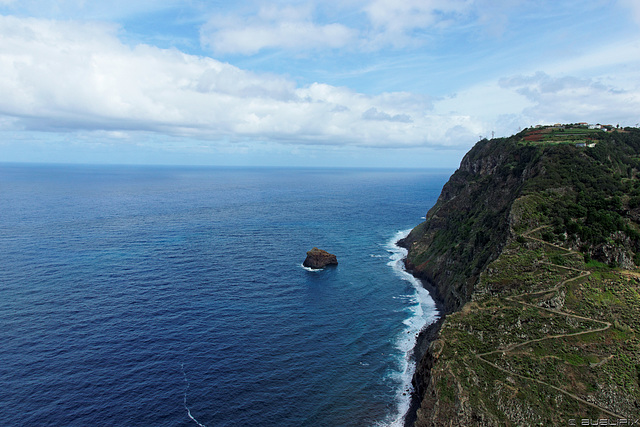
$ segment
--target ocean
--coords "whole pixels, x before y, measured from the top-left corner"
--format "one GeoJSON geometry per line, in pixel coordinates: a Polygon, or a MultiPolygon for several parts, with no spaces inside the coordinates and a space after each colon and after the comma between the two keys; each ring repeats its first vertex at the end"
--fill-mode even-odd
{"type": "Polygon", "coordinates": [[[417,224],[435,202],[452,170],[318,169],[44,165],[0,164],[0,421],[7,426],[371,426],[400,426],[409,403],[412,350],[418,330],[437,319],[435,304],[426,291],[402,269],[403,250],[393,244],[417,224]],[[339,266],[311,272],[302,266],[306,252],[315,246],[337,255],[339,266]]]}

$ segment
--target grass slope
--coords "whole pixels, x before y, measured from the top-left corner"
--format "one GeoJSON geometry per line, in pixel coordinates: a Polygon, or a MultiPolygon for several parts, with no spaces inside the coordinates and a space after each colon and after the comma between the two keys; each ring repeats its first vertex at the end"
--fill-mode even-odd
{"type": "Polygon", "coordinates": [[[586,262],[582,254],[544,241],[534,235],[544,231],[545,226],[527,231],[507,246],[500,257],[490,264],[479,280],[474,299],[461,310],[448,316],[437,344],[439,362],[432,373],[441,411],[450,412],[453,417],[461,401],[477,411],[477,415],[488,424],[523,425],[567,425],[570,420],[595,419],[640,419],[640,336],[640,276],[639,272],[613,268],[597,262],[586,262]]]}
{"type": "MultiPolygon", "coordinates": [[[[492,179],[491,193],[512,176],[522,176],[521,185],[507,187],[517,196],[509,208],[509,235],[498,256],[485,266],[474,284],[471,296],[459,310],[447,316],[437,340],[431,344],[430,394],[425,395],[416,425],[584,425],[585,420],[613,425],[621,419],[640,424],[640,236],[640,129],[629,128],[622,132],[537,132],[535,142],[528,131],[501,141],[485,141],[496,154],[486,148],[469,152],[470,163],[482,165],[491,156],[496,160],[494,170],[490,175],[468,175],[475,181],[492,179]],[[572,142],[586,137],[598,143],[590,147],[576,147],[572,142]]],[[[493,225],[475,220],[480,216],[470,209],[463,213],[458,209],[458,216],[438,218],[456,248],[465,246],[465,235],[490,235],[493,225]]],[[[433,246],[423,249],[418,239],[416,260],[433,250],[433,246]]],[[[478,201],[491,192],[478,191],[478,201]]]]}

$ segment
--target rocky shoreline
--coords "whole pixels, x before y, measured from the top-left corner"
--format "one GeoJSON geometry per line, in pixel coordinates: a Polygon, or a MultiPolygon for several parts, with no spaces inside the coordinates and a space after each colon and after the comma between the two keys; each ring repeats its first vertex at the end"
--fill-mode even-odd
{"type": "MultiPolygon", "coordinates": [[[[407,262],[406,257],[404,261],[406,271],[414,276],[429,293],[435,302],[439,315],[437,320],[423,328],[416,339],[416,343],[413,350],[412,358],[416,364],[416,368],[412,379],[413,391],[411,397],[410,407],[405,415],[404,424],[405,427],[412,427],[417,419],[417,412],[421,405],[422,400],[427,388],[430,377],[429,373],[433,364],[433,358],[428,356],[429,348],[432,342],[436,340],[442,325],[448,313],[444,302],[439,296],[436,286],[414,274],[407,262]]],[[[397,243],[400,246],[404,245],[402,240],[397,243]]]]}
{"type": "Polygon", "coordinates": [[[528,144],[524,139],[526,132],[507,138],[480,141],[463,159],[459,168],[444,186],[437,203],[427,212],[426,219],[397,244],[409,250],[404,261],[406,271],[419,279],[435,301],[442,318],[419,333],[412,356],[416,362],[411,403],[404,420],[404,426],[469,425],[558,425],[583,417],[618,419],[638,415],[640,396],[638,338],[640,312],[635,302],[640,275],[640,185],[635,185],[640,174],[640,130],[628,129],[626,133],[602,136],[590,152],[571,144],[528,144]]]}
{"type": "Polygon", "coordinates": [[[429,373],[433,364],[433,358],[425,357],[432,342],[436,340],[445,317],[445,315],[442,315],[437,321],[429,325],[422,330],[417,338],[413,353],[413,357],[416,362],[416,370],[411,381],[414,388],[411,397],[410,407],[405,415],[404,424],[405,427],[412,427],[417,419],[417,412],[420,407],[430,377],[429,373]]]}
{"type": "Polygon", "coordinates": [[[434,299],[441,318],[419,334],[414,352],[416,367],[412,382],[415,389],[410,408],[406,416],[405,426],[411,426],[421,418],[419,414],[437,400],[435,395],[429,398],[428,393],[434,393],[434,386],[430,387],[432,367],[437,359],[439,351],[434,342],[438,340],[440,330],[446,316],[461,309],[464,304],[471,299],[478,277],[487,265],[498,256],[509,236],[509,214],[512,200],[522,186],[522,177],[507,175],[500,168],[501,164],[511,162],[518,165],[524,176],[531,173],[526,166],[532,155],[525,149],[523,153],[506,150],[496,150],[487,140],[479,142],[463,159],[459,168],[444,186],[436,204],[427,212],[426,220],[414,228],[407,237],[399,241],[398,245],[409,251],[404,261],[406,271],[418,278],[434,299]]]}

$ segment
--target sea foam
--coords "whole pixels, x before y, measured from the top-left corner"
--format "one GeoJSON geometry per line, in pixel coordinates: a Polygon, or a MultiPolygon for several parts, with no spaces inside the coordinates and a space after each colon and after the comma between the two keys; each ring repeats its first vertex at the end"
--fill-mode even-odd
{"type": "Polygon", "coordinates": [[[396,392],[397,410],[386,423],[380,425],[399,427],[404,426],[404,419],[410,406],[413,389],[411,382],[417,362],[413,359],[413,352],[418,334],[422,329],[436,321],[439,315],[434,300],[418,279],[406,271],[403,260],[406,258],[408,251],[397,245],[398,241],[406,237],[411,230],[405,230],[397,233],[386,245],[387,249],[391,254],[388,264],[400,278],[409,282],[414,289],[413,294],[406,296],[410,304],[408,309],[409,317],[403,321],[404,327],[396,342],[396,347],[402,354],[398,370],[393,376],[400,384],[396,392]]]}
{"type": "Polygon", "coordinates": [[[407,362],[419,325],[420,293],[387,264],[398,249],[386,245],[397,229],[408,228],[436,198],[451,172],[369,170],[13,165],[0,164],[2,223],[0,227],[0,284],[0,359],[5,372],[21,372],[2,380],[11,393],[0,393],[0,407],[5,408],[1,425],[91,425],[98,416],[113,425],[147,425],[222,426],[255,424],[297,426],[388,425],[402,417],[409,396],[403,396],[411,377],[407,362]],[[299,258],[310,241],[331,246],[341,257],[339,268],[303,271],[299,258]],[[269,265],[262,261],[263,255],[271,255],[269,265]]]}
{"type": "Polygon", "coordinates": [[[322,268],[318,269],[310,268],[312,267],[307,267],[302,264],[300,264],[300,268],[301,267],[306,270],[310,272],[319,272],[323,270],[322,268]]]}

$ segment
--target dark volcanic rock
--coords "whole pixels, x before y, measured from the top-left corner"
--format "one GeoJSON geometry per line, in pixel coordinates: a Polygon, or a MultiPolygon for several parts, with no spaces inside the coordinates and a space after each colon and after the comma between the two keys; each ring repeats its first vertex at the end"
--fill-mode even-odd
{"type": "MultiPolygon", "coordinates": [[[[520,274],[546,274],[533,256],[531,266],[525,261],[537,244],[535,236],[525,238],[525,233],[541,230],[551,245],[573,252],[580,263],[578,251],[597,261],[631,271],[640,267],[640,236],[636,231],[640,222],[640,202],[628,204],[630,188],[618,184],[637,177],[639,167],[635,160],[640,152],[640,130],[631,129],[626,133],[598,138],[598,151],[579,151],[571,144],[530,144],[522,142],[523,133],[512,137],[480,141],[464,157],[459,168],[445,185],[437,202],[427,213],[425,222],[419,225],[399,244],[408,249],[406,265],[411,272],[433,284],[436,291],[431,294],[444,305],[441,315],[456,312],[419,335],[415,352],[416,368],[412,381],[415,391],[405,425],[418,427],[556,424],[574,409],[564,409],[566,392],[554,386],[543,399],[550,401],[563,398],[563,405],[537,406],[538,394],[527,397],[526,386],[555,376],[553,371],[541,373],[535,378],[518,384],[517,374],[511,375],[507,369],[497,377],[496,370],[470,362],[480,351],[465,334],[469,334],[484,346],[493,341],[489,331],[496,330],[496,338],[509,320],[500,320],[497,315],[479,314],[488,307],[511,307],[508,303],[501,306],[502,300],[521,284],[520,274]],[[511,265],[510,259],[517,259],[521,267],[511,265]],[[491,266],[491,262],[502,257],[501,263],[491,266]]],[[[607,394],[580,392],[589,397],[590,405],[600,408],[628,408],[626,413],[638,413],[638,400],[628,400],[626,391],[621,394],[610,388],[607,394]]],[[[544,310],[571,311],[565,291],[561,289],[539,307],[544,310]]],[[[518,356],[507,359],[503,351],[501,365],[513,370],[518,356]]],[[[591,285],[608,289],[605,281],[589,278],[591,285]]],[[[528,342],[529,331],[518,337],[519,342],[528,342]]],[[[543,362],[527,359],[528,366],[543,362]]],[[[568,382],[565,388],[575,387],[568,382]]]]}
{"type": "Polygon", "coordinates": [[[481,140],[465,155],[459,168],[444,186],[436,204],[427,212],[426,221],[414,228],[407,238],[398,243],[409,250],[405,263],[408,270],[418,277],[434,284],[437,298],[443,301],[446,312],[455,312],[471,299],[479,275],[489,263],[498,257],[510,234],[510,215],[512,203],[521,195],[525,181],[538,172],[536,165],[540,156],[534,146],[520,146],[514,139],[481,140]]]}
{"type": "Polygon", "coordinates": [[[314,247],[313,249],[307,252],[307,256],[303,264],[306,267],[315,269],[319,269],[324,267],[328,265],[337,265],[338,263],[336,256],[318,248],[314,247]]]}

